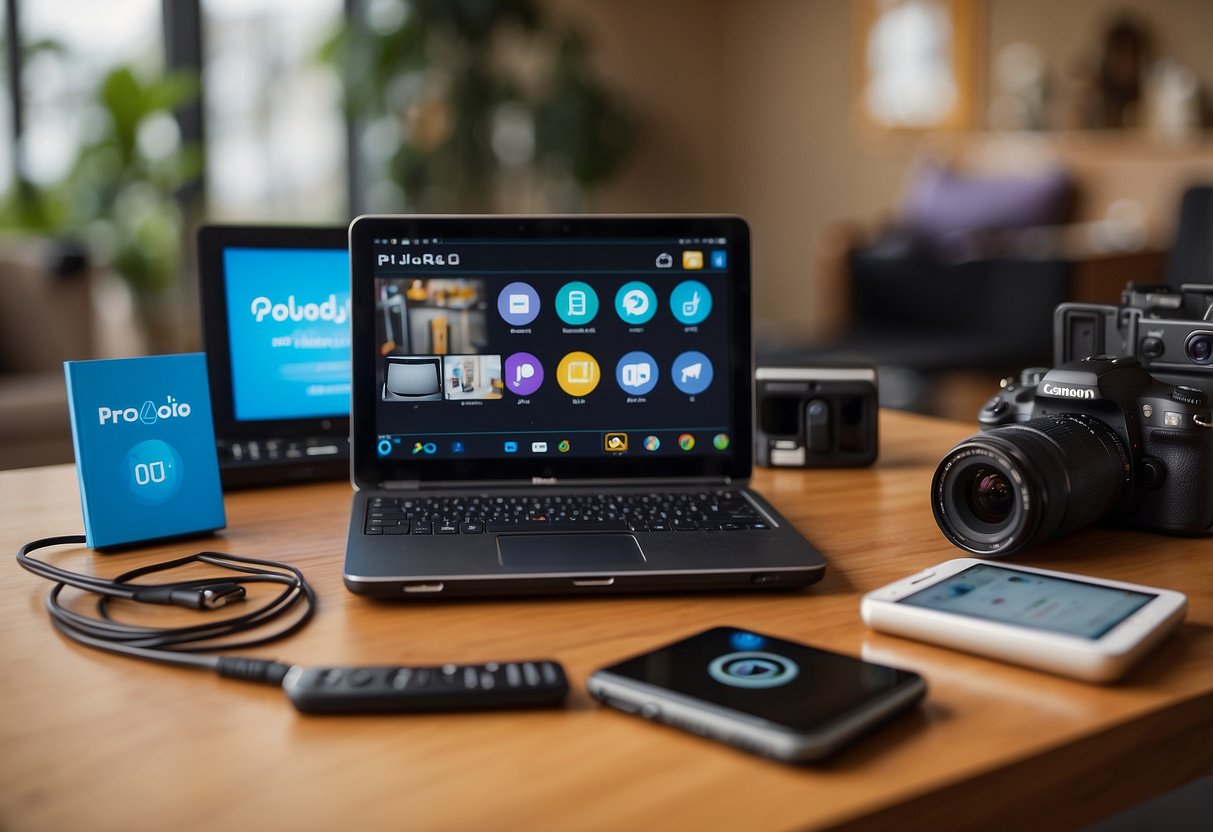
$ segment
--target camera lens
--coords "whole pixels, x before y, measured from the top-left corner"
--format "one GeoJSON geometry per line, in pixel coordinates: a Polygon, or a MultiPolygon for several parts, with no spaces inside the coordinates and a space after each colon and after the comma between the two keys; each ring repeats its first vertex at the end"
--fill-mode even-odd
{"type": "Polygon", "coordinates": [[[978,434],[955,447],[940,463],[932,482],[932,505],[936,520],[942,531],[956,546],[978,554],[1006,554],[1059,536],[1112,515],[1123,502],[1129,490],[1130,461],[1123,443],[1106,423],[1086,414],[1062,414],[1042,417],[978,434]]]}
{"type": "Polygon", "coordinates": [[[1014,492],[1006,476],[992,467],[977,466],[970,475],[966,504],[980,521],[989,524],[1003,523],[1011,514],[1014,508],[1014,492]]]}
{"type": "Polygon", "coordinates": [[[1198,364],[1208,364],[1213,363],[1213,333],[1199,331],[1191,333],[1185,344],[1185,351],[1189,360],[1198,364]]]}

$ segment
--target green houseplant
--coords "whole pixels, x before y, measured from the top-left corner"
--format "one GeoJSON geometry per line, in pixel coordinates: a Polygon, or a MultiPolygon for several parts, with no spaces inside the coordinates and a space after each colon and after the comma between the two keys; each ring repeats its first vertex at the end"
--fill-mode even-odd
{"type": "Polygon", "coordinates": [[[172,319],[165,316],[181,274],[183,217],[177,193],[200,172],[200,149],[180,144],[172,111],[198,96],[197,79],[185,74],[154,75],[141,73],[131,66],[117,66],[106,72],[87,104],[92,127],[62,180],[39,187],[18,177],[3,205],[3,220],[6,227],[53,236],[82,246],[91,264],[112,269],[128,283],[154,349],[174,348],[172,319]]]}
{"type": "Polygon", "coordinates": [[[362,129],[360,149],[367,158],[371,209],[430,211],[571,210],[583,208],[587,191],[617,173],[632,145],[634,125],[615,96],[591,71],[585,38],[531,0],[390,0],[376,5],[376,14],[346,22],[322,49],[322,56],[342,69],[347,112],[362,129]]]}

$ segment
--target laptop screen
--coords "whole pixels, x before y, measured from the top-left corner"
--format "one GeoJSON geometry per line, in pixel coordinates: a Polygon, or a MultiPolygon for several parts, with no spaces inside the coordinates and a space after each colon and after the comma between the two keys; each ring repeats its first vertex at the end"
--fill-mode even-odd
{"type": "Polygon", "coordinates": [[[205,227],[199,233],[199,246],[205,334],[218,434],[221,438],[289,436],[296,432],[315,433],[333,431],[344,436],[350,396],[350,322],[349,263],[345,228],[205,227]]]}
{"type": "Polygon", "coordinates": [[[729,218],[556,218],[363,218],[352,227],[355,334],[355,463],[374,472],[372,482],[400,479],[510,480],[542,477],[647,476],[746,476],[750,464],[749,235],[742,221],[729,218]]]}
{"type": "Polygon", "coordinates": [[[301,249],[228,247],[223,253],[234,416],[239,421],[346,416],[349,407],[350,383],[348,252],[344,249],[301,249]]]}

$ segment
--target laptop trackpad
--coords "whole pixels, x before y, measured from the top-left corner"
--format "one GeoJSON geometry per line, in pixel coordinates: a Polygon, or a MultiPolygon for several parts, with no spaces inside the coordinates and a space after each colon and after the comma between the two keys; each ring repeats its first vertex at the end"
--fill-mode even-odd
{"type": "Polygon", "coordinates": [[[629,534],[570,534],[549,533],[536,535],[500,535],[497,540],[500,560],[503,566],[525,570],[560,571],[600,570],[607,571],[624,567],[633,567],[645,563],[645,557],[635,537],[629,534]]]}

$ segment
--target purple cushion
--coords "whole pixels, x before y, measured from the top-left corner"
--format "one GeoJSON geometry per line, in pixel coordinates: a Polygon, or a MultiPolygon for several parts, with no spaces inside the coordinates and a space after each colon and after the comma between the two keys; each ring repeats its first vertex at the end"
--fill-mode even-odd
{"type": "Polygon", "coordinates": [[[901,213],[901,224],[928,248],[943,252],[954,247],[966,237],[975,233],[1062,223],[1069,219],[1073,204],[1073,186],[1069,175],[1062,168],[1053,168],[1032,176],[1014,177],[979,177],[956,173],[936,163],[928,163],[922,167],[911,186],[901,213]]]}

